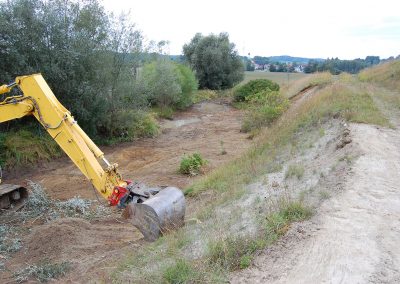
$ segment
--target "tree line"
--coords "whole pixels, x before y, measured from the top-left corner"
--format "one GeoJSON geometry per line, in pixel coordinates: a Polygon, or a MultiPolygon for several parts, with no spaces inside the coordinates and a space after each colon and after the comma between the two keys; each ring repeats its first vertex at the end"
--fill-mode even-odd
{"type": "Polygon", "coordinates": [[[342,60],[335,58],[329,58],[326,60],[321,62],[311,61],[305,66],[304,73],[311,73],[327,71],[334,75],[340,74],[341,72],[345,72],[353,74],[357,73],[363,69],[380,63],[380,56],[368,56],[364,59],[342,60]]]}
{"type": "MultiPolygon", "coordinates": [[[[177,62],[170,59],[162,52],[166,42],[146,44],[141,33],[130,19],[129,14],[115,15],[106,11],[98,0],[8,0],[0,3],[0,79],[2,83],[12,82],[16,76],[41,72],[59,100],[70,110],[84,130],[91,136],[103,139],[124,138],[129,139],[142,136],[151,136],[157,134],[157,126],[149,111],[151,107],[181,109],[190,105],[197,88],[220,89],[229,88],[243,79],[243,65],[227,33],[205,36],[197,33],[190,42],[183,47],[184,55],[184,62],[177,62]]],[[[2,132],[13,130],[31,122],[25,118],[22,122],[13,121],[0,126],[2,132]]]]}

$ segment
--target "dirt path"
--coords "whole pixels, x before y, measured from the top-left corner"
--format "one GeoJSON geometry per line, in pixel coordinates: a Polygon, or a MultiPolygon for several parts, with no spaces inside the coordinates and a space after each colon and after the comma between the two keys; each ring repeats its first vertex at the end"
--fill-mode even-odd
{"type": "MultiPolygon", "coordinates": [[[[400,235],[400,131],[361,124],[352,124],[350,127],[353,143],[362,153],[352,166],[352,173],[348,178],[343,192],[325,201],[318,210],[318,214],[310,221],[294,225],[282,240],[256,257],[254,265],[249,269],[233,274],[231,278],[231,283],[400,283],[400,247],[398,243],[400,235]]],[[[398,120],[392,118],[393,124],[398,125],[398,120]]]]}

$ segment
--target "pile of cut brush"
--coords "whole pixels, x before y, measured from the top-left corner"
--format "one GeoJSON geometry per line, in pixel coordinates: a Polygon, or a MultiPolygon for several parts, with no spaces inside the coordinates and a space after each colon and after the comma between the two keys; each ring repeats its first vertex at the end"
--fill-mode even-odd
{"type": "Polygon", "coordinates": [[[50,199],[41,185],[29,181],[29,197],[25,205],[19,210],[15,212],[5,212],[0,216],[0,220],[10,224],[24,223],[28,220],[35,219],[45,222],[59,218],[70,217],[89,219],[94,219],[106,215],[110,209],[102,204],[98,204],[90,200],[80,198],[79,196],[73,198],[65,201],[61,201],[50,199]]]}

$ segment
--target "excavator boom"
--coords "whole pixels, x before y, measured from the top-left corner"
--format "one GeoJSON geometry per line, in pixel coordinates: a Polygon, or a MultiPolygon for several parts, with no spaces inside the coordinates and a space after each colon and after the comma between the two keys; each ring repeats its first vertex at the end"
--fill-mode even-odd
{"type": "MultiPolygon", "coordinates": [[[[0,95],[10,92],[13,87],[18,86],[22,92],[22,95],[8,96],[0,104],[0,123],[30,115],[35,117],[79,169],[90,181],[103,198],[107,200],[111,206],[118,206],[125,209],[129,203],[130,213],[133,207],[135,212],[139,212],[143,206],[135,209],[135,204],[144,203],[149,201],[156,212],[170,212],[166,210],[158,210],[156,203],[150,201],[153,196],[157,196],[159,190],[147,190],[143,185],[139,188],[123,178],[117,171],[119,165],[108,162],[103,153],[79,126],[69,111],[61,104],[53,93],[41,74],[17,77],[14,83],[0,87],[0,95]]],[[[172,196],[176,196],[175,200],[170,200],[170,208],[179,200],[180,208],[174,215],[179,221],[174,220],[165,222],[165,219],[171,219],[162,213],[158,215],[155,223],[159,224],[158,235],[153,233],[151,239],[161,234],[165,227],[168,227],[170,223],[177,223],[181,224],[185,213],[185,202],[182,192],[176,188],[168,190],[172,196]]],[[[131,223],[147,223],[145,214],[136,214],[137,218],[144,218],[131,223]]],[[[147,231],[143,231],[146,226],[137,226],[145,236],[150,235],[147,231]]],[[[124,214],[130,218],[134,218],[134,214],[124,214]]]]}

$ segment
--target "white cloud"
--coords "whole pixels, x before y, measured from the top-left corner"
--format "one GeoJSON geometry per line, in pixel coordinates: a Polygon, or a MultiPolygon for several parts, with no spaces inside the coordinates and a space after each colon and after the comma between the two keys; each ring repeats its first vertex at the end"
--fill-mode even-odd
{"type": "Polygon", "coordinates": [[[210,0],[194,1],[172,0],[166,1],[144,0],[104,0],[105,8],[117,12],[131,10],[132,19],[149,39],[156,40],[170,40],[170,53],[177,54],[181,52],[183,44],[190,41],[196,32],[200,32],[204,34],[217,33],[224,31],[229,33],[232,41],[236,43],[239,53],[266,56],[287,54],[295,56],[320,57],[337,57],[349,59],[369,55],[377,55],[384,57],[400,55],[400,39],[396,28],[400,26],[399,5],[396,0],[364,1],[339,0],[333,1],[312,0],[294,1],[285,0],[275,1],[250,0],[246,1],[210,0]]]}

